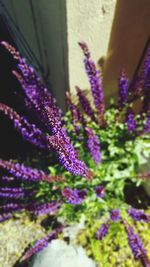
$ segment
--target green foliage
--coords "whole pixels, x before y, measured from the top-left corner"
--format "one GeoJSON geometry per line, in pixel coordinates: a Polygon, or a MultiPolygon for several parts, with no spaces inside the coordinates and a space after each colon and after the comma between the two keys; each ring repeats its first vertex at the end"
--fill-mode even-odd
{"type": "MultiPolygon", "coordinates": [[[[86,225],[86,229],[79,233],[77,238],[77,242],[81,245],[86,248],[88,255],[94,259],[97,263],[99,267],[104,267],[104,266],[108,267],[112,266],[113,267],[119,266],[124,267],[133,267],[131,266],[139,267],[141,266],[140,262],[134,260],[130,247],[128,246],[128,242],[126,234],[123,225],[118,222],[111,224],[108,235],[101,242],[95,238],[95,234],[101,224],[105,221],[108,214],[106,214],[98,220],[91,220],[89,217],[86,225]]],[[[149,225],[145,223],[137,223],[134,225],[136,229],[141,237],[145,247],[148,251],[149,256],[150,254],[149,242],[150,238],[149,225]]],[[[133,226],[133,222],[125,212],[122,213],[123,218],[128,220],[133,226]]]]}

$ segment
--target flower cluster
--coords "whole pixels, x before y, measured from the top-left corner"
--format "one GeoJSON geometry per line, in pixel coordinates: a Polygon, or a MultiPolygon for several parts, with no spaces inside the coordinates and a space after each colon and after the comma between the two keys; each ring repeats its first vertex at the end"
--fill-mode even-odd
{"type": "Polygon", "coordinates": [[[102,240],[107,234],[109,230],[110,225],[107,223],[103,223],[99,229],[96,234],[97,239],[102,240]]]}
{"type": "Polygon", "coordinates": [[[150,221],[150,215],[145,214],[144,211],[135,209],[136,208],[132,208],[128,210],[128,214],[136,221],[141,221],[146,222],[150,221]]]}
{"type": "Polygon", "coordinates": [[[40,129],[34,124],[30,124],[25,118],[20,116],[19,114],[9,107],[7,105],[0,103],[0,111],[4,112],[5,116],[6,115],[12,120],[17,131],[21,134],[24,139],[28,141],[32,144],[40,148],[47,148],[48,139],[46,135],[44,135],[40,129]]]}
{"type": "Polygon", "coordinates": [[[121,219],[121,217],[120,210],[114,209],[116,210],[111,210],[110,215],[111,220],[113,221],[117,221],[121,219]]]}
{"type": "Polygon", "coordinates": [[[63,227],[59,227],[61,228],[56,228],[56,229],[51,231],[47,236],[39,240],[35,243],[33,247],[32,247],[26,251],[22,258],[22,261],[24,261],[31,257],[32,255],[37,253],[41,251],[43,248],[48,246],[49,242],[53,240],[54,238],[55,240],[62,231],[63,229],[63,227]]]}
{"type": "Polygon", "coordinates": [[[95,163],[95,164],[99,164],[101,161],[100,143],[98,138],[97,136],[91,128],[87,127],[85,129],[87,137],[87,145],[91,155],[95,163]]]}
{"type": "Polygon", "coordinates": [[[124,70],[122,70],[121,73],[119,80],[119,87],[118,85],[119,91],[119,96],[118,103],[119,109],[122,109],[124,107],[128,100],[128,80],[126,76],[126,74],[124,70]]]}
{"type": "Polygon", "coordinates": [[[25,180],[36,182],[37,181],[46,181],[50,183],[56,181],[64,181],[64,177],[58,176],[52,176],[45,173],[41,170],[34,169],[30,167],[26,167],[22,164],[17,163],[13,163],[13,162],[0,159],[0,168],[1,168],[7,171],[15,177],[18,178],[25,180]]]}
{"type": "Polygon", "coordinates": [[[32,202],[32,206],[30,203],[27,208],[28,211],[33,213],[38,216],[40,215],[47,214],[52,214],[57,213],[55,212],[59,209],[57,208],[60,208],[61,204],[60,202],[54,202],[53,200],[53,202],[45,204],[39,204],[35,203],[33,204],[32,202]]]}
{"type": "Polygon", "coordinates": [[[97,119],[96,118],[93,110],[88,99],[83,91],[77,86],[76,87],[77,93],[79,100],[80,103],[84,111],[91,119],[93,121],[97,122],[97,119]]]}
{"type": "Polygon", "coordinates": [[[136,128],[136,124],[134,116],[134,114],[131,108],[128,108],[128,110],[126,116],[126,123],[128,130],[129,133],[133,133],[134,132],[136,128]]]}
{"type": "Polygon", "coordinates": [[[125,227],[128,237],[128,241],[133,253],[135,260],[140,259],[141,259],[142,262],[144,259],[145,264],[142,266],[149,266],[150,262],[149,262],[146,249],[145,249],[139,236],[137,235],[139,234],[135,234],[133,228],[126,222],[124,222],[125,227]]]}
{"type": "MultiPolygon", "coordinates": [[[[146,57],[143,69],[137,80],[132,89],[133,93],[133,97],[143,94],[145,108],[142,109],[140,116],[135,116],[132,109],[131,96],[131,89],[125,71],[122,71],[119,80],[119,92],[118,105],[105,111],[104,95],[102,85],[102,75],[91,58],[87,45],[83,42],[79,43],[85,56],[84,63],[90,84],[95,108],[90,103],[85,93],[78,87],[76,87],[78,99],[78,104],[74,103],[72,96],[68,91],[66,94],[66,100],[69,111],[66,116],[71,117],[73,127],[64,124],[67,120],[62,117],[62,113],[58,106],[53,96],[43,84],[34,70],[19,53],[12,46],[5,42],[0,42],[13,57],[17,63],[17,70],[12,71],[20,83],[24,93],[26,106],[36,113],[36,118],[40,120],[41,129],[26,119],[11,108],[4,104],[0,103],[0,111],[8,117],[13,123],[15,128],[22,136],[27,141],[41,149],[45,149],[48,153],[55,152],[61,164],[65,170],[57,165],[55,171],[52,166],[49,167],[50,173],[28,167],[15,161],[0,159],[0,168],[2,171],[0,194],[0,198],[2,201],[0,208],[0,222],[4,221],[12,217],[15,212],[25,210],[35,216],[48,215],[58,216],[64,212],[65,216],[75,210],[82,212],[86,206],[85,213],[92,219],[102,215],[106,212],[109,216],[100,227],[95,235],[98,240],[103,240],[108,233],[113,228],[124,225],[128,238],[129,244],[132,250],[135,259],[139,259],[144,266],[150,266],[146,250],[143,245],[138,235],[134,233],[133,228],[125,221],[123,216],[141,222],[150,222],[150,216],[143,211],[132,208],[122,208],[123,198],[125,181],[121,180],[122,174],[129,178],[129,174],[126,176],[127,165],[132,165],[129,172],[132,176],[134,173],[137,178],[145,179],[150,177],[149,172],[137,174],[135,168],[137,161],[131,162],[131,144],[139,134],[148,140],[148,134],[150,131],[150,121],[149,117],[150,111],[149,93],[148,89],[150,85],[150,66],[149,55],[146,57]],[[27,181],[33,187],[32,190],[26,187],[27,181]],[[60,169],[65,175],[59,176],[60,169]],[[74,145],[71,141],[72,135],[74,139],[74,145]],[[76,179],[72,179],[72,175],[76,175],[76,179]],[[113,202],[109,200],[113,195],[113,202]],[[45,198],[40,201],[43,194],[45,198]],[[126,117],[124,126],[124,114],[126,117]],[[80,160],[80,156],[86,160],[80,160]],[[137,120],[141,118],[140,124],[137,120]],[[123,122],[120,122],[123,116],[123,122]],[[133,88],[136,84],[137,88],[133,88]],[[43,132],[43,128],[47,132],[43,132]]],[[[25,260],[37,253],[49,243],[52,239],[57,238],[58,234],[63,231],[63,226],[54,230],[44,238],[36,242],[35,245],[26,252],[22,259],[25,260]]],[[[74,212],[73,217],[77,216],[74,212]]]]}
{"type": "Polygon", "coordinates": [[[99,123],[103,125],[104,123],[105,104],[104,99],[104,95],[102,85],[102,81],[100,71],[96,69],[96,66],[94,62],[90,57],[90,53],[88,50],[88,48],[85,42],[80,42],[79,44],[83,52],[85,57],[84,62],[86,72],[88,76],[91,88],[92,96],[93,94],[94,105],[95,105],[98,116],[98,119],[99,123]]]}
{"type": "Polygon", "coordinates": [[[96,186],[95,188],[95,192],[97,196],[97,197],[102,198],[106,197],[105,196],[105,190],[104,186],[98,185],[100,186],[96,186]]]}
{"type": "Polygon", "coordinates": [[[13,47],[4,41],[0,43],[11,53],[13,57],[17,62],[18,71],[12,71],[19,81],[23,89],[28,102],[32,108],[36,111],[37,115],[47,128],[49,132],[53,134],[52,136],[44,136],[41,132],[35,125],[31,125],[24,119],[7,107],[2,105],[3,112],[7,114],[11,118],[15,120],[15,125],[26,139],[35,144],[38,144],[42,141],[38,139],[45,140],[47,148],[51,150],[53,148],[57,153],[61,163],[67,170],[75,175],[79,175],[91,178],[92,174],[91,173],[83,162],[77,158],[77,155],[73,146],[71,143],[66,131],[62,126],[61,112],[56,103],[56,101],[46,87],[41,83],[40,79],[37,75],[32,67],[27,64],[25,59],[16,51],[14,47],[13,47]]]}
{"type": "Polygon", "coordinates": [[[84,200],[85,196],[87,195],[87,191],[85,189],[83,190],[78,190],[76,187],[73,191],[71,188],[68,187],[66,188],[62,191],[62,196],[64,196],[70,204],[76,204],[74,205],[81,204],[84,200]]]}
{"type": "Polygon", "coordinates": [[[78,107],[72,102],[70,93],[68,92],[66,92],[66,99],[67,105],[71,113],[72,121],[73,127],[74,125],[75,132],[77,135],[77,137],[80,133],[81,127],[81,125],[85,125],[85,121],[83,116],[80,111],[78,107]]]}

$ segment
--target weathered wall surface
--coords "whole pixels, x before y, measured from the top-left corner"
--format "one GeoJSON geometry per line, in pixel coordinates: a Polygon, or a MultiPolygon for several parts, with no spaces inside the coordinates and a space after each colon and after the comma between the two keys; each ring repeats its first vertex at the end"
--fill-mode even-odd
{"type": "Polygon", "coordinates": [[[111,29],[115,8],[116,0],[66,0],[67,19],[68,45],[68,55],[69,77],[70,88],[72,92],[75,85],[79,85],[83,88],[89,87],[88,80],[85,73],[83,63],[82,61],[83,59],[82,53],[78,45],[78,41],[84,40],[88,45],[92,54],[93,59],[97,62],[101,57],[106,55],[111,29]]]}

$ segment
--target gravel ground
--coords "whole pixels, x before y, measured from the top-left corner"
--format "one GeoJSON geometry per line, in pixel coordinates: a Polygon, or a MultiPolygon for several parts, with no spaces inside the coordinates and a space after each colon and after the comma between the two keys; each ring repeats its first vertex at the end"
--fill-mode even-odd
{"type": "Polygon", "coordinates": [[[12,267],[21,256],[24,251],[28,246],[28,245],[37,240],[41,238],[46,234],[43,228],[40,224],[39,220],[35,221],[31,221],[29,217],[25,214],[21,214],[18,218],[11,219],[0,224],[0,267],[12,267]]]}

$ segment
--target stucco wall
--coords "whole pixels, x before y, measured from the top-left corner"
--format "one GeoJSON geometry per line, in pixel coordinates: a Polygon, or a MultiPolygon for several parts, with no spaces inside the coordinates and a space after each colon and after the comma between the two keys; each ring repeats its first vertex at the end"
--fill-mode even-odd
{"type": "Polygon", "coordinates": [[[67,21],[68,45],[68,60],[69,78],[69,82],[71,91],[73,91],[75,85],[79,85],[83,88],[89,87],[88,81],[85,73],[82,60],[83,60],[82,53],[78,45],[78,41],[84,40],[88,45],[92,54],[93,59],[97,62],[101,57],[105,56],[107,51],[111,29],[115,8],[116,0],[66,0],[67,21]]]}

